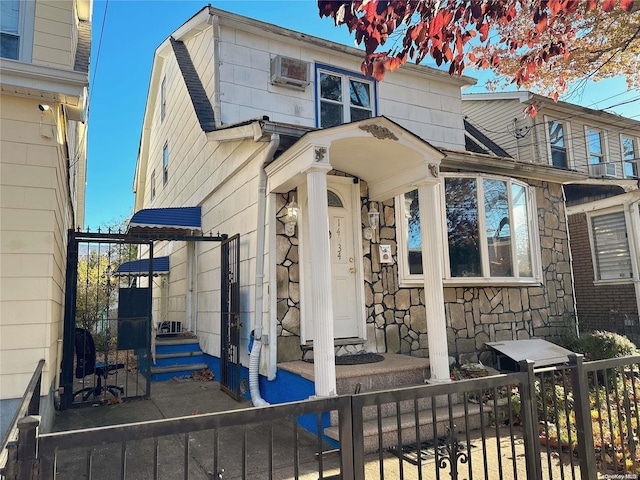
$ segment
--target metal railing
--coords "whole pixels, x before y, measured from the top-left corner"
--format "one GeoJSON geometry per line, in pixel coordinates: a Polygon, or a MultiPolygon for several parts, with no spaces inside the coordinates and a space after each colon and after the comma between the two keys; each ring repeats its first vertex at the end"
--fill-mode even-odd
{"type": "Polygon", "coordinates": [[[640,356],[584,363],[581,355],[570,355],[570,364],[535,370],[530,362],[521,362],[519,372],[440,384],[424,385],[218,413],[40,435],[36,433],[37,421],[29,416],[18,422],[20,436],[16,467],[11,470],[36,479],[63,478],[202,478],[247,478],[438,479],[568,479],[595,480],[598,475],[626,478],[640,471],[640,450],[638,446],[640,378],[640,356]]]}
{"type": "MultiPolygon", "coordinates": [[[[2,440],[0,454],[0,475],[5,475],[5,468],[8,462],[15,465],[15,458],[8,459],[14,457],[17,451],[18,433],[18,422],[23,418],[39,414],[41,384],[42,376],[42,372],[46,361],[42,358],[38,363],[12,419],[2,440]]],[[[8,474],[13,474],[9,471],[8,474]]]]}

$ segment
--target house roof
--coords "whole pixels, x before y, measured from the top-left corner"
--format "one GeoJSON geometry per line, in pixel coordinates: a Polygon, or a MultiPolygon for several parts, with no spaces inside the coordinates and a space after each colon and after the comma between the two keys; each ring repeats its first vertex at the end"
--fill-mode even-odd
{"type": "Polygon", "coordinates": [[[78,36],[76,50],[76,55],[74,65],[74,70],[79,72],[88,73],[89,71],[91,44],[91,22],[87,21],[78,21],[78,36]]]}
{"type": "Polygon", "coordinates": [[[555,102],[553,99],[527,91],[516,91],[514,92],[497,92],[466,94],[462,94],[462,101],[516,100],[521,103],[530,104],[536,100],[538,103],[538,110],[547,109],[557,110],[573,114],[574,116],[578,112],[583,116],[589,116],[600,119],[600,121],[607,121],[619,123],[623,120],[632,124],[637,128],[640,128],[640,121],[604,111],[605,110],[587,108],[576,104],[562,101],[555,102]]]}
{"type": "Polygon", "coordinates": [[[492,154],[498,156],[511,158],[511,156],[495,142],[485,135],[477,128],[468,121],[469,120],[464,119],[465,137],[465,146],[467,151],[484,154],[492,154]]]}
{"type": "Polygon", "coordinates": [[[458,171],[479,172],[526,179],[531,179],[563,184],[583,181],[588,178],[588,174],[570,170],[561,169],[545,164],[519,161],[511,157],[503,157],[490,154],[442,148],[442,152],[446,155],[441,164],[442,170],[458,171]]]}
{"type": "Polygon", "coordinates": [[[178,41],[171,37],[169,38],[178,64],[184,80],[195,112],[203,131],[207,132],[215,129],[214,111],[194,65],[188,50],[182,41],[178,41]]]}

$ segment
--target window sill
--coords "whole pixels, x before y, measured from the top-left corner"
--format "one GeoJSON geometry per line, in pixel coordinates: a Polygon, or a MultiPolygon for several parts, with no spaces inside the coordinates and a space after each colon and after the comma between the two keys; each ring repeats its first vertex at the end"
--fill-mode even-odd
{"type": "MultiPolygon", "coordinates": [[[[542,286],[541,280],[537,278],[525,279],[503,279],[481,278],[475,277],[466,279],[443,279],[443,287],[447,288],[460,287],[507,287],[542,286]]],[[[425,286],[423,278],[406,278],[400,280],[399,284],[401,288],[417,288],[425,286]]]]}
{"type": "Polygon", "coordinates": [[[629,284],[633,284],[633,278],[625,278],[621,279],[616,279],[600,280],[596,280],[592,283],[596,286],[618,285],[629,284]]]}

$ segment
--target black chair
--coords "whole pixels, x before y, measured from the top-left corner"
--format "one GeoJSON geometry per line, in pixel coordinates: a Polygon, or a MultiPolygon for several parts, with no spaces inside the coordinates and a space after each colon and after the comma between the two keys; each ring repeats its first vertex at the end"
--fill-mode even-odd
{"type": "Polygon", "coordinates": [[[93,374],[96,380],[94,386],[83,388],[73,393],[74,398],[78,395],[84,392],[83,401],[85,401],[91,396],[99,396],[102,392],[106,390],[116,397],[124,393],[124,389],[116,385],[110,385],[106,384],[106,379],[110,372],[124,367],[124,364],[107,364],[103,362],[96,362],[96,347],[92,335],[85,329],[77,327],[75,331],[75,343],[76,361],[75,378],[80,379],[93,374]],[[105,384],[102,383],[104,378],[105,384]]]}

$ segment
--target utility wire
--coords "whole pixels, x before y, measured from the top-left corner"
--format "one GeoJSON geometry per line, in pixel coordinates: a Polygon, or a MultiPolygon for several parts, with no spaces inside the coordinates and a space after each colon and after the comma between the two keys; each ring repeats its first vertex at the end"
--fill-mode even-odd
{"type": "Polygon", "coordinates": [[[104,15],[103,15],[101,28],[98,46],[98,50],[96,56],[95,68],[93,70],[93,78],[90,83],[90,89],[89,100],[91,97],[91,93],[92,93],[98,68],[100,56],[101,46],[103,38],[104,30],[109,2],[109,0],[106,0],[105,3],[104,15]]]}

